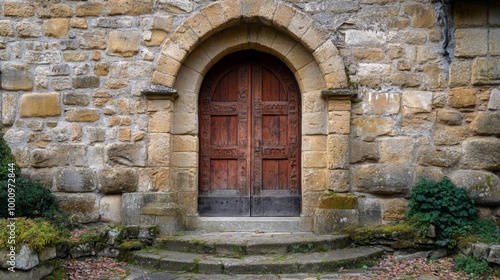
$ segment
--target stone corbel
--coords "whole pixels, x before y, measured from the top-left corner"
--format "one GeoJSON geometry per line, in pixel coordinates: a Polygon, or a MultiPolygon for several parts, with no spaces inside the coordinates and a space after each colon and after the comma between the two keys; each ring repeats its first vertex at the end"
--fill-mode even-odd
{"type": "Polygon", "coordinates": [[[176,89],[155,84],[152,84],[147,87],[140,92],[149,100],[168,100],[175,101],[175,99],[179,96],[176,89]]]}
{"type": "Polygon", "coordinates": [[[355,100],[358,94],[356,90],[348,88],[341,88],[339,89],[332,89],[324,90],[321,92],[323,97],[327,99],[328,100],[351,100],[351,101],[355,100]]]}

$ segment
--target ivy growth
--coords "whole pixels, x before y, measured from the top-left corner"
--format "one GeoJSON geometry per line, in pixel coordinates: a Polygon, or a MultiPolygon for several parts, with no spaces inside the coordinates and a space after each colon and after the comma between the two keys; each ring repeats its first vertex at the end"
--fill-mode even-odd
{"type": "Polygon", "coordinates": [[[437,239],[436,244],[442,247],[453,247],[457,244],[453,236],[468,225],[470,221],[476,218],[476,208],[474,203],[465,189],[455,187],[451,181],[447,178],[443,178],[439,182],[429,181],[422,178],[413,187],[410,196],[409,210],[407,213],[407,217],[410,221],[413,224],[423,232],[427,231],[430,224],[435,226],[437,239]]]}

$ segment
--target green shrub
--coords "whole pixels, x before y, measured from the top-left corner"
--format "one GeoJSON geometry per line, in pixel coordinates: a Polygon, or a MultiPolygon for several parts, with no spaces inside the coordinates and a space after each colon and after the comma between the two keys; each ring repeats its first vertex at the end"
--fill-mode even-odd
{"type": "Polygon", "coordinates": [[[478,239],[482,242],[494,244],[500,244],[500,228],[491,220],[486,220],[475,218],[465,227],[463,229],[459,230],[457,234],[468,239],[474,238],[478,239]]]}
{"type": "MultiPolygon", "coordinates": [[[[17,217],[27,217],[31,218],[42,217],[45,212],[52,211],[57,209],[53,195],[49,190],[43,187],[41,183],[22,178],[17,178],[14,184],[15,186],[16,193],[15,200],[16,198],[15,207],[15,213],[17,217]]],[[[4,202],[8,202],[8,181],[0,181],[0,201],[4,202]]],[[[0,217],[9,217],[8,212],[7,203],[0,203],[0,217]]]]}
{"type": "Polygon", "coordinates": [[[8,180],[8,176],[11,172],[9,166],[10,168],[13,164],[14,170],[14,174],[15,174],[17,178],[20,174],[20,169],[15,160],[14,156],[12,155],[10,147],[8,146],[3,137],[3,133],[1,130],[1,126],[0,128],[0,180],[8,180]]]}
{"type": "Polygon", "coordinates": [[[485,276],[492,273],[492,268],[489,267],[487,261],[478,256],[467,256],[469,257],[456,258],[454,261],[454,270],[458,271],[462,271],[473,277],[480,277],[485,276]]]}
{"type": "MultiPolygon", "coordinates": [[[[15,228],[16,244],[27,244],[36,251],[39,251],[49,245],[51,245],[61,238],[61,232],[57,229],[49,222],[41,219],[36,219],[18,218],[15,222],[15,228]]],[[[0,220],[0,248],[6,248],[11,246],[8,243],[8,238],[10,235],[11,228],[6,226],[10,223],[8,220],[0,220]]]]}
{"type": "Polygon", "coordinates": [[[409,210],[407,216],[411,222],[423,231],[427,229],[430,224],[435,225],[437,241],[437,245],[444,247],[454,247],[457,241],[452,238],[455,234],[468,225],[470,221],[476,218],[476,208],[473,201],[469,196],[466,190],[461,188],[456,188],[449,179],[444,178],[438,182],[430,181],[421,178],[418,183],[413,186],[410,196],[409,210]]]}

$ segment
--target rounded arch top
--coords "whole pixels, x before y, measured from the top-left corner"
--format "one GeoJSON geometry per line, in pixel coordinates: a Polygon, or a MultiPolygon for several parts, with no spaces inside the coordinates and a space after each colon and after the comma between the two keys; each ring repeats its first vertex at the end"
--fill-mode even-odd
{"type": "Polygon", "coordinates": [[[334,44],[329,39],[328,33],[320,26],[307,14],[283,2],[274,0],[221,0],[207,6],[192,15],[179,25],[173,33],[162,45],[160,54],[156,61],[155,67],[151,83],[174,87],[179,70],[193,52],[205,41],[221,31],[243,24],[262,26],[266,26],[273,29],[299,43],[311,54],[322,73],[327,88],[343,87],[347,84],[347,80],[342,61],[334,44]]]}

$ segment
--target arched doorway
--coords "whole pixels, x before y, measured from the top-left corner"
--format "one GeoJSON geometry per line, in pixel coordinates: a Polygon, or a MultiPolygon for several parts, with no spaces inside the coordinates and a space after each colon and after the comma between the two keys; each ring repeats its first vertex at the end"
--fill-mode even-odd
{"type": "Polygon", "coordinates": [[[299,216],[301,208],[300,164],[301,130],[300,92],[293,74],[284,63],[271,55],[251,50],[245,50],[228,55],[212,67],[204,78],[199,94],[199,134],[200,140],[198,213],[203,216],[299,216]]]}

